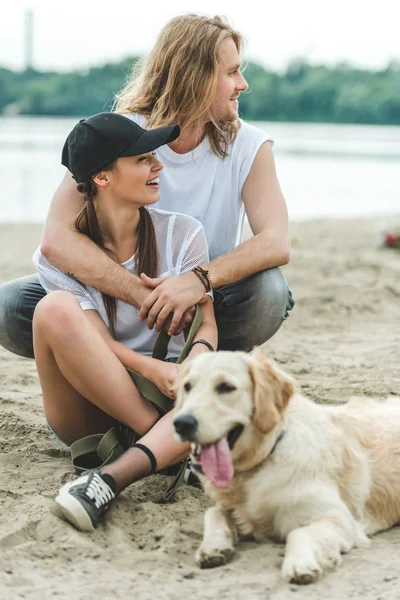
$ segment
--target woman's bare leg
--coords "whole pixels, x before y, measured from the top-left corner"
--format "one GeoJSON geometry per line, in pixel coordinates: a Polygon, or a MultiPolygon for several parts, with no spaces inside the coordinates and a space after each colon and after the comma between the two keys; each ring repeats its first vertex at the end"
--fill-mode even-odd
{"type": "Polygon", "coordinates": [[[36,308],[33,323],[34,349],[38,372],[43,394],[44,410],[49,423],[61,437],[71,442],[87,435],[106,431],[115,423],[115,419],[124,423],[140,434],[144,434],[151,427],[158,417],[156,409],[141,397],[124,367],[111,350],[102,336],[87,319],[75,298],[67,292],[53,292],[41,300],[36,308]]]}
{"type": "MultiPolygon", "coordinates": [[[[187,457],[190,449],[189,443],[184,443],[180,442],[174,437],[172,424],[173,416],[172,412],[169,412],[153,426],[151,430],[140,439],[140,443],[147,447],[155,456],[158,470],[165,468],[174,464],[187,457]]],[[[101,474],[107,474],[112,476],[115,482],[117,492],[119,492],[132,483],[148,475],[151,470],[151,464],[149,458],[143,451],[138,448],[132,447],[125,452],[121,457],[114,462],[101,468],[101,474]]]]}

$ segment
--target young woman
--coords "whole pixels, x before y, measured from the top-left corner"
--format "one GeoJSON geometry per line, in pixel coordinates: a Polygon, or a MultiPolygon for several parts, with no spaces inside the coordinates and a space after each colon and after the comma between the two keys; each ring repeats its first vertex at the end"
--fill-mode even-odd
{"type": "MultiPolygon", "coordinates": [[[[81,284],[72,273],[64,273],[46,259],[38,248],[34,256],[40,282],[48,294],[38,303],[33,320],[34,351],[42,390],[45,415],[54,433],[67,444],[87,435],[106,431],[118,422],[126,425],[142,436],[139,445],[135,445],[120,459],[111,465],[84,475],[62,489],[57,499],[69,520],[82,529],[90,529],[98,521],[113,496],[130,483],[154,471],[170,466],[188,455],[188,447],[174,440],[170,413],[160,419],[157,409],[139,394],[125,367],[135,370],[154,383],[163,392],[173,399],[173,384],[179,368],[174,362],[184,345],[183,333],[170,341],[168,363],[151,358],[157,334],[139,319],[139,309],[100,292],[96,287],[81,284]]],[[[138,276],[161,277],[188,272],[207,261],[208,254],[203,227],[192,217],[150,208],[159,198],[159,173],[163,167],[153,150],[179,137],[179,126],[172,126],[146,131],[137,124],[118,114],[101,113],[78,123],[68,137],[64,147],[62,162],[70,171],[84,197],[84,205],[75,222],[76,230],[87,236],[123,267],[138,276]]],[[[191,347],[190,357],[217,347],[217,334],[212,299],[205,294],[202,300],[203,321],[191,347]]],[[[209,287],[205,279],[204,292],[209,287]]]]}

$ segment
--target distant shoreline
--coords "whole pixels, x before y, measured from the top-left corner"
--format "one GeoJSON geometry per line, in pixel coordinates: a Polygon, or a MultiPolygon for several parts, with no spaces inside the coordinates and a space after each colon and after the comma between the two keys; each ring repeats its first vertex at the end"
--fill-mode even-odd
{"type": "MultiPolygon", "coordinates": [[[[303,121],[299,120],[271,119],[266,120],[261,118],[257,119],[255,118],[247,119],[244,115],[240,114],[239,117],[249,123],[259,124],[264,123],[278,124],[303,125],[325,125],[332,126],[355,127],[388,128],[393,129],[400,128],[400,123],[391,123],[387,124],[373,123],[334,122],[332,121],[303,121]]],[[[85,115],[65,115],[43,114],[32,114],[10,113],[0,113],[0,119],[8,120],[17,119],[59,119],[77,121],[81,118],[85,118],[85,115]]]]}
{"type": "MultiPolygon", "coordinates": [[[[319,225],[330,226],[333,228],[350,228],[353,224],[357,229],[361,223],[365,223],[369,228],[375,224],[375,232],[392,224],[396,228],[400,227],[400,208],[399,212],[389,213],[379,213],[372,215],[359,215],[347,216],[349,215],[326,217],[328,216],[307,216],[303,218],[289,216],[289,223],[296,227],[319,225]]],[[[31,239],[36,236],[39,242],[45,221],[18,221],[14,220],[4,221],[0,220],[0,237],[8,235],[9,231],[14,230],[16,234],[21,235],[25,238],[31,239]]],[[[243,239],[249,238],[251,233],[246,219],[243,230],[243,239]]]]}
{"type": "MultiPolygon", "coordinates": [[[[400,63],[393,61],[380,70],[361,69],[345,63],[332,66],[311,64],[301,59],[296,59],[289,64],[285,72],[272,71],[254,62],[248,62],[243,72],[249,84],[249,91],[241,94],[240,109],[244,120],[301,123],[400,125],[400,99],[397,93],[400,85],[400,63]]],[[[111,109],[115,96],[123,86],[132,66],[140,57],[132,56],[118,62],[68,72],[40,71],[30,68],[20,73],[0,66],[0,114],[77,117],[111,109]]]]}

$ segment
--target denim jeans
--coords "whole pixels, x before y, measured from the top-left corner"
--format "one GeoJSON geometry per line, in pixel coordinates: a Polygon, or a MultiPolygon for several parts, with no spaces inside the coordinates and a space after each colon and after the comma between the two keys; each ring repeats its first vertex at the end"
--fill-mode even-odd
{"type": "Polygon", "coordinates": [[[218,350],[240,350],[248,352],[255,346],[261,345],[272,337],[279,329],[288,316],[295,303],[285,277],[279,268],[272,268],[257,273],[235,283],[226,285],[214,290],[214,306],[218,330],[219,341],[218,350]]]}
{"type": "MultiPolygon", "coordinates": [[[[262,344],[276,333],[294,305],[294,301],[284,276],[279,268],[273,268],[255,274],[236,283],[223,286],[214,290],[214,305],[219,334],[219,350],[239,350],[250,351],[253,346],[262,344]]],[[[33,358],[32,323],[33,315],[36,305],[45,294],[36,274],[17,279],[0,286],[0,344],[9,351],[24,357],[33,358]]]]}

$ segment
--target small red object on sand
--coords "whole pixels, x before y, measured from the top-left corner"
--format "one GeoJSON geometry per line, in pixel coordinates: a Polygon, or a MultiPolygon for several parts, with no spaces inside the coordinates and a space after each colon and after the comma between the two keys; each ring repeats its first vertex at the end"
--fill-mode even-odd
{"type": "Polygon", "coordinates": [[[384,231],[383,233],[383,237],[384,245],[390,248],[396,248],[400,249],[400,234],[388,231],[384,231]]]}

